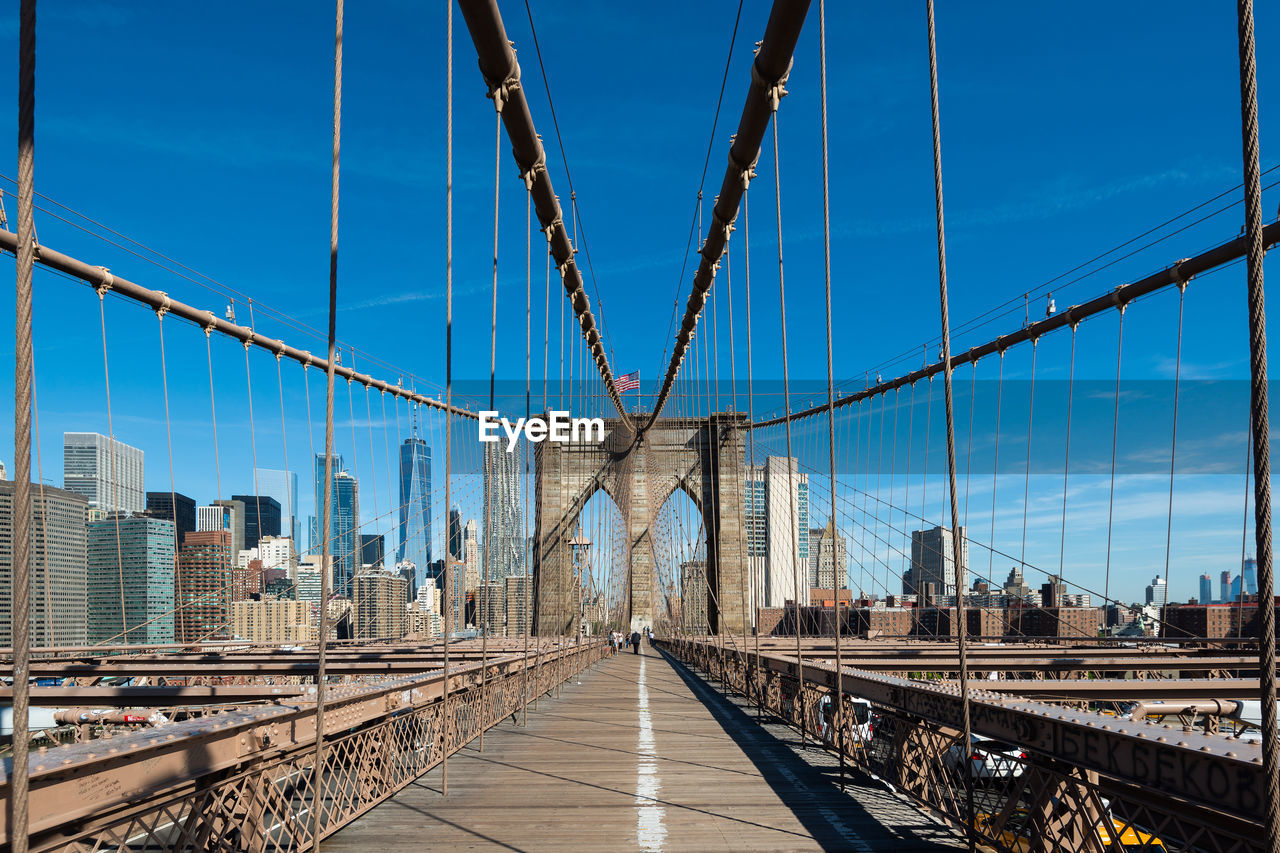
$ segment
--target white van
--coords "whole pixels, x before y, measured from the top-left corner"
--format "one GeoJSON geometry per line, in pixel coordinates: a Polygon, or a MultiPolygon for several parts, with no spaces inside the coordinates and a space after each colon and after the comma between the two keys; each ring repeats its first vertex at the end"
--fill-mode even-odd
{"type": "MultiPolygon", "coordinates": [[[[850,696],[850,710],[853,716],[850,726],[854,740],[848,748],[865,748],[873,738],[874,731],[871,703],[863,698],[850,696]]],[[[822,723],[821,735],[825,744],[834,746],[835,709],[832,696],[828,694],[822,698],[820,707],[822,723]]]]}

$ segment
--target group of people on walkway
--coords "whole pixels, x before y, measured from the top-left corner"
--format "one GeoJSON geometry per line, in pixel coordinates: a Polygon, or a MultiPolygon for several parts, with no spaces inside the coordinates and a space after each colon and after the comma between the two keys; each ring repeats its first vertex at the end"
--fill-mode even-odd
{"type": "MultiPolygon", "coordinates": [[[[629,647],[633,654],[638,654],[642,638],[641,632],[635,630],[630,634],[616,630],[610,632],[611,649],[615,654],[625,648],[629,647]]],[[[650,629],[646,627],[643,634],[643,638],[653,641],[650,629]]]]}

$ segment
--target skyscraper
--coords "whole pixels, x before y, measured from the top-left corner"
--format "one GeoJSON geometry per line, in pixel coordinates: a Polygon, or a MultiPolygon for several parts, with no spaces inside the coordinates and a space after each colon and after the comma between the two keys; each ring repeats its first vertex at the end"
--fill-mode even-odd
{"type": "Polygon", "coordinates": [[[751,568],[751,583],[758,592],[756,600],[760,607],[781,607],[788,601],[805,601],[808,588],[797,590],[795,572],[799,562],[799,583],[803,588],[809,581],[809,508],[808,475],[799,472],[798,459],[770,456],[764,465],[747,467],[747,480],[745,486],[744,515],[748,533],[748,550],[751,568]]]}
{"type": "MultiPolygon", "coordinates": [[[[30,637],[33,645],[73,645],[86,643],[87,602],[86,593],[86,535],[87,501],[82,495],[49,486],[31,484],[31,584],[30,637]]],[[[12,613],[14,501],[15,482],[0,480],[0,645],[12,644],[12,613]]]]}
{"type": "Polygon", "coordinates": [[[255,472],[257,494],[275,498],[281,509],[281,521],[280,534],[292,538],[297,548],[302,549],[300,514],[298,499],[298,476],[296,472],[282,470],[257,468],[255,472]]]}
{"type": "Polygon", "coordinates": [[[286,537],[264,537],[257,546],[258,557],[261,561],[264,569],[284,569],[291,577],[295,574],[298,561],[298,557],[294,541],[286,537]]]}
{"type": "MultiPolygon", "coordinates": [[[[351,595],[351,582],[357,567],[359,542],[358,538],[359,516],[358,485],[354,477],[345,470],[341,455],[333,456],[333,481],[331,495],[331,509],[330,552],[333,558],[333,592],[337,595],[351,595]]],[[[323,525],[324,474],[325,458],[322,453],[315,457],[315,488],[316,504],[313,552],[320,554],[320,538],[323,525]]]]}
{"type": "Polygon", "coordinates": [[[846,585],[847,569],[847,543],[836,529],[832,519],[825,528],[820,529],[818,539],[810,541],[811,553],[810,562],[816,565],[815,579],[816,587],[820,589],[844,589],[846,585]]]}
{"type": "Polygon", "coordinates": [[[469,519],[464,527],[463,540],[463,547],[465,571],[464,578],[464,589],[468,592],[474,591],[480,583],[480,545],[478,535],[477,522],[473,519],[469,519]]]}
{"type": "Polygon", "coordinates": [[[235,500],[218,500],[207,506],[197,507],[197,532],[212,532],[224,530],[230,533],[231,558],[233,562],[241,550],[245,550],[245,507],[242,501],[235,500]]]}
{"type": "Polygon", "coordinates": [[[1232,573],[1229,571],[1223,571],[1220,575],[1220,597],[1219,602],[1226,603],[1232,601],[1232,573]]]}
{"type": "Polygon", "coordinates": [[[364,639],[384,638],[399,639],[407,632],[408,581],[397,574],[380,570],[359,572],[354,578],[353,613],[356,638],[364,639]]]}
{"type": "Polygon", "coordinates": [[[1166,581],[1162,578],[1158,576],[1152,579],[1151,584],[1146,587],[1145,594],[1145,603],[1149,605],[1162,606],[1166,603],[1168,594],[1166,581]]]}
{"type": "Polygon", "coordinates": [[[186,534],[196,530],[196,503],[194,499],[179,493],[168,491],[146,493],[146,514],[154,518],[172,521],[175,525],[176,548],[181,548],[186,534]]]}
{"type": "MultiPolygon", "coordinates": [[[[904,578],[904,593],[922,595],[931,589],[934,594],[941,596],[952,596],[956,594],[957,580],[956,554],[953,547],[952,532],[949,527],[936,526],[930,529],[913,531],[911,542],[911,563],[910,578],[904,578]]],[[[967,567],[969,558],[966,527],[960,526],[959,531],[961,564],[967,567]]]]}
{"type": "Polygon", "coordinates": [[[496,442],[485,444],[483,475],[484,498],[485,574],[490,582],[500,581],[511,575],[524,573],[524,540],[519,473],[520,454],[506,451],[505,445],[496,442]]]}
{"type": "Polygon", "coordinates": [[[449,510],[448,521],[448,533],[447,554],[448,558],[460,560],[464,558],[464,551],[462,541],[462,530],[461,513],[459,508],[455,507],[449,510]]]}
{"type": "Polygon", "coordinates": [[[361,566],[368,566],[379,569],[383,568],[385,556],[385,538],[383,534],[360,534],[360,553],[359,562],[361,566]]]}
{"type": "Polygon", "coordinates": [[[244,539],[243,548],[248,549],[256,547],[261,538],[280,536],[282,532],[282,505],[273,497],[263,494],[258,495],[232,495],[231,499],[244,504],[244,539]]]}
{"type": "Polygon", "coordinates": [[[1244,589],[1246,595],[1256,595],[1258,592],[1257,577],[1257,561],[1253,558],[1246,558],[1243,562],[1242,574],[1244,589]]]}
{"type": "Polygon", "coordinates": [[[399,526],[400,539],[396,562],[410,561],[416,566],[416,586],[421,586],[425,579],[426,568],[431,559],[430,541],[431,519],[431,447],[422,439],[412,437],[405,440],[400,447],[399,486],[399,526]]]}
{"type": "Polygon", "coordinates": [[[529,612],[532,608],[532,597],[530,585],[530,577],[525,575],[507,577],[504,581],[506,617],[506,637],[520,637],[528,633],[530,625],[529,612]]]}
{"type": "Polygon", "coordinates": [[[173,521],[154,517],[113,515],[87,524],[88,639],[90,643],[105,643],[113,645],[170,643],[174,641],[175,526],[173,521]]]}
{"type": "Polygon", "coordinates": [[[64,436],[64,489],[85,496],[92,517],[112,512],[141,513],[145,509],[144,468],[144,452],[139,449],[96,433],[66,432],[64,436]]]}
{"type": "MultiPolygon", "coordinates": [[[[313,461],[313,484],[314,512],[310,517],[308,551],[314,554],[320,554],[322,545],[321,540],[321,533],[323,525],[323,504],[325,485],[325,455],[317,454],[313,461]]],[[[332,458],[332,472],[334,476],[345,468],[341,454],[334,454],[332,458]]]]}
{"type": "Polygon", "coordinates": [[[359,514],[358,483],[352,475],[344,471],[334,477],[333,521],[334,551],[335,559],[334,568],[335,574],[334,589],[337,594],[351,595],[351,582],[357,569],[359,538],[359,514]]]}
{"type": "Polygon", "coordinates": [[[807,534],[808,538],[809,571],[809,587],[816,587],[820,586],[818,579],[818,553],[820,540],[825,528],[810,528],[807,534]]]}
{"type": "Polygon", "coordinates": [[[506,587],[504,582],[491,581],[481,584],[477,594],[477,627],[483,632],[493,636],[504,636],[506,632],[506,587]]]}
{"type": "Polygon", "coordinates": [[[1200,577],[1200,592],[1199,603],[1204,604],[1212,603],[1212,579],[1210,575],[1203,573],[1200,577]]]}
{"type": "Polygon", "coordinates": [[[187,536],[185,544],[178,553],[175,592],[177,607],[175,625],[175,640],[180,643],[192,643],[230,635],[229,615],[232,587],[232,572],[231,531],[223,529],[193,532],[187,536]]]}

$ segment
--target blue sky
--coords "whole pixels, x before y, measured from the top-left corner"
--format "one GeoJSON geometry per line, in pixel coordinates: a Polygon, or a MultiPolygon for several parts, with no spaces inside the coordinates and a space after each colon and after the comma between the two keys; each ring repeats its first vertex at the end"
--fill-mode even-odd
{"type": "MultiPolygon", "coordinates": [[[[40,9],[36,190],[255,300],[258,330],[319,352],[323,343],[297,324],[323,328],[327,300],[332,10],[324,3],[218,5],[59,2],[40,9]]],[[[1080,3],[1068,5],[940,3],[938,29],[952,317],[956,325],[1014,299],[1011,312],[957,335],[962,349],[1022,324],[1021,294],[1032,291],[1031,316],[1044,313],[1044,282],[1237,184],[1241,170],[1234,10],[1218,3],[1080,3]]],[[[640,371],[647,386],[664,371],[673,301],[682,314],[692,270],[679,279],[736,3],[532,4],[595,274],[587,289],[607,330],[616,372],[640,371]]],[[[357,368],[433,392],[443,382],[444,206],[444,6],[405,2],[349,4],[346,20],[339,338],[358,347],[357,368]]],[[[836,372],[850,387],[915,368],[938,329],[924,4],[832,4],[828,11],[830,127],[836,372]]],[[[281,418],[272,359],[252,355],[255,419],[251,444],[243,354],[229,341],[212,340],[220,435],[214,466],[204,344],[198,331],[172,322],[165,327],[177,488],[202,500],[248,489],[255,445],[260,467],[280,467],[281,418]]],[[[780,121],[790,373],[801,389],[825,378],[815,4],[799,47],[780,121]]],[[[482,393],[488,373],[494,116],[460,15],[455,20],[455,367],[468,393],[482,393]]],[[[43,273],[37,276],[37,375],[45,477],[58,483],[62,430],[108,430],[97,301],[86,287],[43,273]]],[[[148,487],[169,487],[155,321],[144,310],[108,299],[106,314],[114,432],[148,452],[148,487]]],[[[1242,474],[1191,473],[1176,485],[1188,508],[1174,526],[1189,538],[1170,571],[1175,596],[1194,594],[1198,574],[1236,568],[1243,486],[1243,430],[1231,419],[1221,452],[1242,474]]],[[[1188,290],[1182,376],[1210,383],[1247,378],[1242,266],[1195,281],[1188,290]]],[[[753,362],[757,379],[781,379],[771,153],[764,153],[752,197],[753,362]]],[[[524,193],[503,142],[498,378],[524,377],[524,193]]],[[[217,285],[197,286],[53,217],[37,213],[41,242],[219,313],[229,298],[217,285]]],[[[1242,221],[1238,205],[1078,282],[1053,285],[1059,309],[1235,236],[1242,221]]],[[[1175,361],[1176,294],[1166,293],[1137,304],[1126,317],[1124,380],[1171,380],[1175,361]]],[[[745,1],[706,186],[708,212],[748,82],[751,46],[762,34],[769,4],[745,1]]],[[[380,444],[395,444],[394,420],[354,397],[356,436],[341,392],[338,449],[378,473],[383,513],[392,502],[380,444]]],[[[523,4],[502,4],[561,199],[569,199],[523,4]]],[[[1263,169],[1277,164],[1279,68],[1269,60],[1280,31],[1276,10],[1260,3],[1258,13],[1263,169]]],[[[1115,317],[1081,326],[1075,377],[1102,382],[1115,377],[1115,317]]],[[[301,369],[284,367],[289,466],[303,472],[301,505],[309,506],[301,369]]],[[[1134,524],[1131,598],[1163,562],[1164,524],[1134,524]]],[[[1041,343],[1036,378],[1067,379],[1069,334],[1041,343]]],[[[543,258],[534,247],[534,375],[541,375],[543,258]]],[[[1073,445],[1111,441],[1106,413],[1076,424],[1073,445]]],[[[16,58],[16,9],[0,19],[0,52],[16,58]]],[[[1007,357],[1005,379],[1031,378],[1029,352],[1007,357]]],[[[734,299],[741,299],[742,229],[731,244],[734,299]]],[[[729,376],[727,315],[720,312],[720,376],[729,376]]],[[[740,301],[733,335],[740,371],[747,343],[740,301]]],[[[1222,411],[1238,411],[1239,382],[1222,386],[1222,411]]],[[[0,423],[0,458],[11,462],[12,427],[0,423]]],[[[15,138],[14,110],[0,115],[0,137],[15,138]]],[[[0,331],[11,334],[12,306],[6,289],[0,331]]],[[[551,319],[552,370],[558,366],[557,317],[551,319]]],[[[1148,506],[1147,485],[1133,482],[1133,503],[1148,506]]],[[[17,62],[8,62],[1,82],[13,93],[17,62]]],[[[320,377],[312,375],[313,421],[319,416],[320,377]]],[[[1280,195],[1268,192],[1263,209],[1270,222],[1280,195]]],[[[1091,556],[1077,568],[1086,580],[1098,570],[1091,556]]],[[[1157,452],[1146,440],[1120,453],[1157,452]]],[[[1192,219],[1239,199],[1233,192],[1192,219]]],[[[1021,494],[1007,515],[1021,526],[1021,494]]],[[[1043,438],[1057,459],[1062,441],[1043,438]]]]}

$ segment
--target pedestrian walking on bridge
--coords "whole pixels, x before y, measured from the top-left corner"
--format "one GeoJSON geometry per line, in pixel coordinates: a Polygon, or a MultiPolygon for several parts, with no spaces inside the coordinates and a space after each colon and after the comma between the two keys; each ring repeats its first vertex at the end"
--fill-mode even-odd
{"type": "Polygon", "coordinates": [[[641,640],[640,632],[636,631],[631,634],[630,640],[633,654],[638,654],[641,640]]]}

